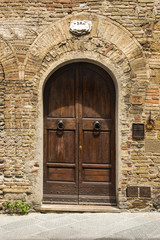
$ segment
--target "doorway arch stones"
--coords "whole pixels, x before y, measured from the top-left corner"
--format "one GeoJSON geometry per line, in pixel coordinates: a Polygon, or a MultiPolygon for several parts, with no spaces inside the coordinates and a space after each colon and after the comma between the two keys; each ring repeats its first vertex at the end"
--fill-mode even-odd
{"type": "Polygon", "coordinates": [[[126,141],[127,136],[131,135],[130,125],[125,122],[126,118],[130,120],[128,114],[129,106],[126,101],[129,101],[129,97],[132,93],[133,85],[134,87],[134,93],[140,86],[140,85],[148,82],[148,72],[144,54],[140,45],[133,35],[123,27],[117,23],[103,16],[85,13],[85,14],[78,13],[68,16],[53,23],[40,34],[31,46],[26,57],[24,64],[24,80],[32,82],[37,93],[37,103],[38,101],[37,114],[35,117],[36,127],[35,137],[36,135],[35,153],[36,159],[40,164],[39,174],[35,185],[36,195],[34,195],[34,200],[40,203],[42,199],[43,157],[43,89],[47,80],[52,73],[63,65],[73,62],[83,61],[95,63],[105,69],[111,76],[114,82],[116,89],[116,126],[117,132],[116,137],[117,185],[117,197],[119,203],[121,201],[118,192],[118,188],[121,196],[123,195],[123,188],[121,185],[121,181],[123,177],[121,170],[122,163],[125,157],[120,149],[121,144],[126,141]],[[77,37],[73,35],[69,32],[69,28],[71,20],[88,20],[92,21],[92,29],[90,34],[77,37]]]}

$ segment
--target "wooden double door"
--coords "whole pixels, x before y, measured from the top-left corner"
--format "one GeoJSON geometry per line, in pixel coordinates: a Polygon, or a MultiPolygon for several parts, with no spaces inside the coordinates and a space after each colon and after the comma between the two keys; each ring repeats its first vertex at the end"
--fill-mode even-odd
{"type": "Polygon", "coordinates": [[[43,202],[55,203],[84,204],[116,205],[115,190],[115,90],[113,82],[110,76],[101,68],[93,64],[80,62],[67,65],[56,71],[48,80],[44,90],[44,183],[43,187],[44,191],[43,202]]]}

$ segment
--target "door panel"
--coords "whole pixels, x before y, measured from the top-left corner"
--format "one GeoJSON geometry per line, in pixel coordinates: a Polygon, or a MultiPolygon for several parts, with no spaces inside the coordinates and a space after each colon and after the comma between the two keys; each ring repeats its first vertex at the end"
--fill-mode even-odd
{"type": "MultiPolygon", "coordinates": [[[[86,119],[82,119],[82,126],[83,124],[82,128],[85,130],[92,130],[93,133],[94,123],[96,120],[97,119],[90,119],[84,118],[86,119]]],[[[112,120],[110,119],[98,119],[99,122],[101,126],[101,130],[106,131],[104,130],[110,131],[112,126],[112,120]]]]}
{"type": "Polygon", "coordinates": [[[57,119],[52,118],[47,118],[47,124],[46,122],[47,126],[47,129],[56,129],[57,132],[58,124],[59,120],[62,119],[63,119],[64,124],[64,128],[68,130],[72,130],[74,129],[75,131],[76,127],[76,119],[72,118],[65,118],[65,120],[62,118],[58,118],[60,119],[56,118],[57,119]]]}
{"type": "Polygon", "coordinates": [[[79,140],[82,147],[79,156],[79,204],[86,204],[84,203],[96,204],[96,201],[94,197],[98,197],[97,204],[113,204],[115,195],[115,167],[114,163],[115,159],[114,150],[114,108],[114,88],[109,77],[104,71],[95,66],[88,64],[83,64],[81,67],[81,78],[80,80],[82,92],[82,97],[80,100],[81,105],[80,110],[82,117],[82,125],[79,129],[79,140]],[[99,129],[95,128],[95,124],[97,121],[99,125],[99,129]]]}
{"type": "Polygon", "coordinates": [[[96,169],[90,169],[84,168],[83,172],[84,170],[83,177],[84,177],[83,182],[97,182],[95,183],[100,182],[110,182],[111,178],[110,177],[110,169],[100,169],[94,168],[96,169]]]}
{"type": "Polygon", "coordinates": [[[83,114],[83,118],[96,118],[109,117],[110,115],[110,96],[108,92],[107,86],[104,79],[103,79],[101,75],[92,69],[88,68],[87,70],[84,65],[84,68],[82,69],[83,73],[82,88],[82,95],[83,95],[82,99],[82,103],[83,109],[82,107],[83,114]]]}
{"type": "Polygon", "coordinates": [[[60,168],[56,167],[52,168],[53,167],[49,167],[48,170],[48,181],[59,181],[70,182],[74,182],[75,180],[75,175],[74,171],[75,172],[73,168],[62,168],[58,167],[60,168]]]}
{"type": "Polygon", "coordinates": [[[45,86],[44,95],[44,202],[79,204],[101,204],[99,205],[115,204],[115,147],[115,92],[112,80],[108,74],[101,68],[92,64],[86,63],[74,63],[61,68],[52,75],[45,86]],[[61,123],[62,127],[58,124],[61,123]]]}
{"type": "Polygon", "coordinates": [[[70,71],[65,70],[67,71],[62,72],[59,76],[55,76],[55,78],[52,84],[50,84],[50,87],[48,91],[49,92],[48,103],[48,117],[59,117],[57,118],[66,117],[75,117],[75,95],[74,97],[75,92],[74,73],[72,69],[70,69],[70,71]]]}
{"type": "Polygon", "coordinates": [[[51,76],[46,85],[44,92],[44,160],[44,200],[47,201],[56,203],[63,202],[77,204],[78,202],[78,180],[77,169],[78,171],[77,162],[77,137],[78,131],[76,130],[77,126],[76,120],[75,105],[75,69],[69,68],[62,69],[51,76]]]}
{"type": "Polygon", "coordinates": [[[48,162],[51,163],[75,163],[75,132],[73,131],[67,131],[63,132],[59,131],[48,130],[48,162]],[[69,147],[72,146],[71,148],[69,147]]]}
{"type": "Polygon", "coordinates": [[[83,151],[82,162],[85,163],[93,163],[97,164],[101,163],[102,164],[109,163],[111,162],[110,157],[110,132],[99,132],[87,131],[83,131],[83,151]]]}

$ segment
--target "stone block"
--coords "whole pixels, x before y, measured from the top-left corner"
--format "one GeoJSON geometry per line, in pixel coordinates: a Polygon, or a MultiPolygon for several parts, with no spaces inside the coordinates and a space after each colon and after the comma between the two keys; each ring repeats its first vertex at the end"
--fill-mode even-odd
{"type": "Polygon", "coordinates": [[[139,105],[143,104],[143,97],[141,96],[131,96],[131,104],[135,105],[139,105]]]}
{"type": "Polygon", "coordinates": [[[160,69],[154,69],[152,72],[151,77],[152,75],[152,83],[155,84],[160,84],[160,69]]]}
{"type": "Polygon", "coordinates": [[[150,204],[148,202],[139,200],[140,199],[138,199],[134,201],[130,207],[131,208],[136,208],[141,209],[145,208],[150,204]]]}
{"type": "Polygon", "coordinates": [[[155,121],[155,128],[156,130],[160,130],[160,121],[155,121]]]}
{"type": "Polygon", "coordinates": [[[153,202],[154,207],[158,209],[160,208],[160,194],[156,194],[156,195],[153,202]]]}
{"type": "Polygon", "coordinates": [[[154,140],[150,139],[146,139],[145,142],[145,152],[160,153],[160,141],[158,140],[152,139],[154,140]]]}
{"type": "Polygon", "coordinates": [[[160,130],[157,135],[157,139],[160,140],[160,130]]]}

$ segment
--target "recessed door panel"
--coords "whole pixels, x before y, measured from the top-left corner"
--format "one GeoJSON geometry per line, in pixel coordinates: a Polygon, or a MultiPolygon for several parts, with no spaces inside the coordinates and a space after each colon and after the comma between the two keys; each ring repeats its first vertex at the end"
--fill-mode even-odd
{"type": "Polygon", "coordinates": [[[95,182],[97,183],[101,182],[103,183],[104,181],[104,183],[112,181],[111,180],[110,173],[110,169],[100,169],[94,168],[96,169],[92,168],[90,169],[84,168],[83,173],[83,180],[81,181],[86,182],[95,182]]]}
{"type": "Polygon", "coordinates": [[[48,162],[51,163],[75,163],[75,131],[62,131],[52,130],[48,130],[47,136],[48,138],[48,162]]]}
{"type": "Polygon", "coordinates": [[[83,131],[83,155],[82,159],[83,163],[98,164],[103,164],[110,163],[111,161],[111,155],[110,150],[111,152],[110,141],[110,132],[89,131],[83,131]]]}
{"type": "Polygon", "coordinates": [[[51,167],[48,167],[48,181],[54,181],[69,182],[75,182],[75,172],[74,168],[67,168],[53,167],[55,168],[51,167]]]}
{"type": "Polygon", "coordinates": [[[75,117],[75,88],[74,77],[74,73],[72,69],[69,70],[67,70],[61,71],[63,72],[58,75],[55,75],[55,79],[53,79],[53,81],[50,85],[48,91],[48,117],[59,117],[57,118],[66,117],[75,117]]]}
{"type": "Polygon", "coordinates": [[[110,95],[108,91],[106,82],[105,81],[101,75],[92,69],[88,68],[89,69],[82,70],[84,74],[82,77],[83,77],[82,88],[82,106],[83,106],[82,110],[83,114],[83,118],[100,118],[109,117],[110,115],[110,95]]]}

